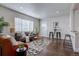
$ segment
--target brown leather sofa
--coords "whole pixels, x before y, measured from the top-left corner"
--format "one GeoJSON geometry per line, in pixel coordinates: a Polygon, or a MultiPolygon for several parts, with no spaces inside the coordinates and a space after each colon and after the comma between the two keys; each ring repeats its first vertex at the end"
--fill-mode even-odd
{"type": "MultiPolygon", "coordinates": [[[[6,38],[4,38],[0,36],[0,55],[5,56],[15,56],[16,54],[16,48],[18,48],[18,45],[13,46],[10,40],[9,39],[9,38],[4,37],[6,38]]],[[[28,48],[28,45],[27,44],[23,45],[28,48]]]]}

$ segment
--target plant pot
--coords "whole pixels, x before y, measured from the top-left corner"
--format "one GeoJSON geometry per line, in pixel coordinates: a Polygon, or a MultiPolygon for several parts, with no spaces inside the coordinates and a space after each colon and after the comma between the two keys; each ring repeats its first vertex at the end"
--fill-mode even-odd
{"type": "Polygon", "coordinates": [[[23,51],[25,49],[23,48],[19,48],[19,51],[23,51]]]}

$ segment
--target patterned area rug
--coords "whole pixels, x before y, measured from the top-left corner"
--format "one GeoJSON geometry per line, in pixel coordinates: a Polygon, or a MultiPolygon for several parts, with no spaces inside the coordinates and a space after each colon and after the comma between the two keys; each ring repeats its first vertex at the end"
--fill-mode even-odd
{"type": "Polygon", "coordinates": [[[41,40],[37,40],[30,42],[32,43],[28,43],[29,48],[27,52],[27,56],[34,56],[41,52],[44,48],[45,47],[49,44],[50,41],[47,39],[39,39],[41,40]]]}

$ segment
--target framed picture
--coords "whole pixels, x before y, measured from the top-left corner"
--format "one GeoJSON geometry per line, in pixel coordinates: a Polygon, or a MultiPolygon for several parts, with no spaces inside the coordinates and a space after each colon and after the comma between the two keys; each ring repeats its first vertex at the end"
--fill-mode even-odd
{"type": "Polygon", "coordinates": [[[53,26],[54,28],[58,27],[59,23],[57,22],[53,22],[53,26]]]}
{"type": "Polygon", "coordinates": [[[15,29],[14,28],[10,28],[10,33],[14,33],[15,31],[15,29]]]}

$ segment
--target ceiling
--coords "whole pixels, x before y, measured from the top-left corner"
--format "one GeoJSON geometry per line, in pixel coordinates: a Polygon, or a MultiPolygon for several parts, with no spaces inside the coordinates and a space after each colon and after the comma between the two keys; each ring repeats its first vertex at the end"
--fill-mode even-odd
{"type": "Polygon", "coordinates": [[[18,11],[27,15],[29,15],[36,18],[43,18],[57,16],[64,15],[70,13],[70,8],[72,4],[70,3],[3,3],[5,4],[0,4],[11,9],[18,11]]]}

